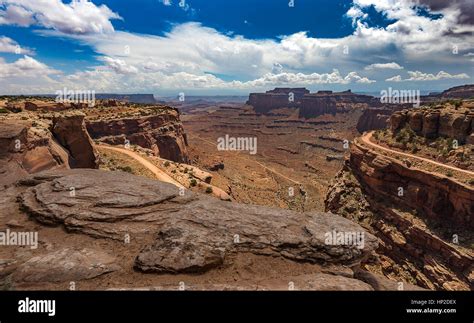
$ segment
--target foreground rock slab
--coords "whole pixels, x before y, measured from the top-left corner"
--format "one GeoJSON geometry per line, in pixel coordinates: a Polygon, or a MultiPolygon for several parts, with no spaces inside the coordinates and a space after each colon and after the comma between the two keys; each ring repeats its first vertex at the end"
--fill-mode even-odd
{"type": "Polygon", "coordinates": [[[76,250],[72,250],[68,248],[64,248],[53,252],[32,258],[18,267],[13,276],[13,281],[18,283],[37,282],[64,282],[77,281],[89,279],[121,269],[115,262],[115,258],[99,250],[86,249],[76,250]]]}
{"type": "Polygon", "coordinates": [[[68,231],[96,237],[123,241],[127,236],[134,240],[147,241],[135,259],[135,268],[141,271],[163,273],[187,273],[203,272],[221,265],[234,254],[248,252],[258,255],[281,257],[300,262],[355,266],[377,247],[377,240],[358,225],[344,218],[330,214],[317,212],[299,213],[292,211],[226,202],[187,191],[181,196],[178,189],[172,185],[123,173],[81,169],[64,171],[46,172],[30,176],[17,184],[25,189],[19,198],[20,207],[32,218],[44,224],[56,226],[61,225],[68,231]],[[364,234],[360,245],[327,244],[327,235],[333,232],[364,234]]]}

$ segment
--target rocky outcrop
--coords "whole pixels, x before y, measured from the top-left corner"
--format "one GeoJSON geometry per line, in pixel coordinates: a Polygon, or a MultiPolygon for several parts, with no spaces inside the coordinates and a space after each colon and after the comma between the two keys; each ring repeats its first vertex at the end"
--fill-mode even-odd
{"type": "Polygon", "coordinates": [[[56,282],[72,282],[95,278],[95,277],[121,269],[119,265],[115,263],[116,259],[100,250],[95,250],[86,248],[77,250],[65,248],[59,250],[38,256],[32,258],[22,264],[13,272],[12,279],[15,283],[56,282]]]}
{"type": "Polygon", "coordinates": [[[273,90],[268,91],[265,93],[250,93],[249,98],[247,104],[253,106],[256,113],[269,113],[271,110],[276,109],[288,107],[296,107],[300,102],[304,95],[309,93],[309,90],[302,88],[276,88],[273,90]]]}
{"type": "Polygon", "coordinates": [[[84,121],[84,115],[76,113],[74,114],[64,114],[54,118],[51,130],[52,133],[57,140],[70,154],[69,162],[70,168],[98,168],[98,153],[95,149],[92,141],[86,129],[84,121]]]}
{"type": "Polygon", "coordinates": [[[43,123],[43,127],[37,126],[33,126],[31,122],[16,120],[4,120],[0,122],[0,172],[1,176],[0,185],[8,185],[29,174],[51,169],[64,168],[69,168],[69,155],[67,150],[59,144],[47,129],[48,125],[43,123]]]}
{"type": "Polygon", "coordinates": [[[421,97],[421,101],[426,103],[429,102],[433,102],[441,100],[456,99],[467,99],[474,98],[474,84],[466,84],[468,85],[463,85],[450,88],[440,93],[430,93],[429,95],[421,97]]]}
{"type": "Polygon", "coordinates": [[[47,101],[36,100],[32,101],[25,101],[23,104],[23,109],[27,111],[38,112],[58,112],[70,109],[75,108],[75,104],[71,103],[64,103],[52,101],[47,101]]]}
{"type": "Polygon", "coordinates": [[[144,245],[135,260],[135,268],[141,271],[163,273],[204,272],[222,265],[235,254],[244,253],[285,258],[293,261],[344,266],[355,266],[376,247],[376,239],[357,225],[343,218],[315,212],[305,213],[225,202],[188,191],[182,196],[176,186],[126,174],[93,170],[69,170],[71,171],[42,173],[20,181],[19,186],[25,188],[19,199],[21,209],[34,219],[50,226],[63,226],[67,232],[74,232],[85,235],[122,241],[127,233],[140,241],[152,241],[144,245]],[[327,243],[327,234],[332,232],[364,232],[362,245],[327,243]]]}
{"type": "Polygon", "coordinates": [[[356,127],[359,133],[362,133],[367,131],[383,129],[387,128],[389,125],[389,120],[391,116],[394,112],[399,111],[403,109],[408,107],[410,105],[404,104],[393,104],[391,105],[385,105],[382,107],[370,107],[364,110],[357,123],[356,127]]]}
{"type": "Polygon", "coordinates": [[[387,122],[389,118],[392,113],[392,109],[388,108],[367,108],[363,113],[359,119],[356,127],[359,133],[362,133],[366,131],[372,130],[385,129],[387,126],[387,122]]]}
{"type": "MultiPolygon", "coordinates": [[[[285,276],[285,279],[278,279],[274,278],[260,279],[253,283],[245,281],[223,284],[197,282],[180,286],[175,284],[164,284],[160,286],[150,286],[138,288],[138,290],[154,291],[186,290],[187,291],[290,291],[373,291],[375,287],[361,280],[343,276],[325,273],[312,273],[310,274],[285,276]]],[[[120,291],[127,290],[137,290],[133,288],[113,288],[108,290],[120,291]]]]}
{"type": "Polygon", "coordinates": [[[337,103],[336,99],[329,96],[306,96],[302,99],[301,106],[299,112],[299,117],[308,119],[316,117],[320,115],[327,114],[336,114],[337,110],[337,103]]]}
{"type": "Polygon", "coordinates": [[[455,139],[461,144],[467,143],[474,130],[473,124],[474,122],[474,111],[467,109],[460,109],[456,110],[444,107],[438,108],[428,108],[404,110],[394,113],[390,118],[390,129],[395,133],[401,129],[407,127],[419,135],[427,138],[434,139],[438,137],[445,137],[455,139]]]}
{"type": "Polygon", "coordinates": [[[414,291],[421,291],[426,289],[404,282],[399,282],[386,278],[386,277],[363,270],[360,270],[355,273],[355,277],[367,283],[373,287],[377,291],[392,291],[397,290],[401,291],[405,290],[414,291]]]}
{"type": "Polygon", "coordinates": [[[353,93],[350,89],[342,92],[322,91],[318,91],[317,93],[313,93],[306,96],[315,98],[318,97],[322,97],[331,98],[335,100],[339,103],[350,104],[364,103],[373,106],[380,106],[380,100],[372,96],[353,93]]]}
{"type": "Polygon", "coordinates": [[[348,105],[361,104],[369,104],[373,106],[380,106],[380,101],[371,96],[355,94],[349,90],[341,92],[324,91],[320,91],[316,93],[310,93],[306,88],[276,88],[265,93],[251,93],[247,104],[253,106],[256,113],[270,114],[270,110],[282,108],[299,108],[299,118],[313,118],[325,114],[333,114],[347,112],[352,108],[348,105]]]}
{"type": "Polygon", "coordinates": [[[442,98],[460,98],[464,99],[473,98],[474,96],[474,84],[467,84],[469,85],[456,86],[442,92],[441,95],[442,98]]]}
{"type": "Polygon", "coordinates": [[[383,156],[357,143],[352,146],[349,161],[351,169],[353,169],[357,176],[375,195],[390,199],[396,203],[400,203],[412,209],[416,209],[421,213],[437,221],[449,223],[451,227],[467,227],[474,228],[474,193],[472,187],[457,182],[444,176],[414,168],[409,168],[402,162],[395,159],[383,156]],[[398,194],[399,188],[404,188],[403,197],[398,194]]]}
{"type": "Polygon", "coordinates": [[[92,138],[113,145],[123,145],[127,143],[145,148],[151,149],[154,154],[163,158],[174,161],[184,163],[188,162],[187,141],[185,132],[179,118],[179,113],[173,109],[169,108],[153,114],[144,116],[123,116],[110,119],[87,120],[87,129],[92,138]]]}
{"type": "Polygon", "coordinates": [[[52,119],[34,119],[30,121],[17,118],[5,118],[0,121],[0,170],[2,176],[0,183],[4,185],[10,184],[27,175],[53,169],[84,168],[98,168],[98,156],[83,123],[84,116],[79,114],[58,114],[52,119]]]}
{"type": "Polygon", "coordinates": [[[95,98],[101,100],[114,100],[127,102],[141,104],[154,104],[157,102],[156,101],[153,94],[117,94],[97,93],[99,94],[95,94],[95,98]]]}
{"type": "Polygon", "coordinates": [[[474,257],[471,244],[474,210],[474,192],[472,188],[444,176],[414,168],[410,168],[396,159],[381,155],[356,141],[351,147],[351,153],[343,169],[338,175],[328,191],[325,202],[326,210],[339,214],[358,222],[380,239],[380,246],[377,252],[380,258],[381,268],[385,275],[397,277],[400,281],[408,281],[425,288],[452,290],[473,289],[474,257]]]}

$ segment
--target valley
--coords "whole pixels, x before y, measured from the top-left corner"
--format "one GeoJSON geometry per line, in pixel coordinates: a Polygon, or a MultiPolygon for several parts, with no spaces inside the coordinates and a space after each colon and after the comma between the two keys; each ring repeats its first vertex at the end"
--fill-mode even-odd
{"type": "Polygon", "coordinates": [[[177,104],[178,108],[165,104],[142,104],[110,99],[99,100],[96,106],[58,104],[47,98],[6,100],[2,102],[0,141],[5,148],[0,153],[2,204],[0,222],[4,227],[38,232],[38,249],[16,248],[2,249],[0,272],[3,289],[64,289],[71,281],[79,281],[81,288],[163,290],[185,288],[201,290],[287,289],[290,283],[299,289],[360,290],[402,289],[471,290],[474,276],[472,222],[474,211],[472,158],[473,100],[458,97],[428,102],[419,108],[381,104],[373,97],[345,92],[324,91],[313,94],[302,89],[278,88],[263,94],[251,94],[248,102],[217,101],[177,104]],[[329,232],[333,235],[350,233],[364,240],[360,245],[335,243],[325,240],[329,232]],[[73,272],[66,271],[67,261],[76,263],[73,272]],[[80,250],[74,247],[79,244],[90,246],[80,250]],[[384,113],[372,119],[373,111],[384,113]],[[282,273],[292,273],[282,281],[282,273]]]}

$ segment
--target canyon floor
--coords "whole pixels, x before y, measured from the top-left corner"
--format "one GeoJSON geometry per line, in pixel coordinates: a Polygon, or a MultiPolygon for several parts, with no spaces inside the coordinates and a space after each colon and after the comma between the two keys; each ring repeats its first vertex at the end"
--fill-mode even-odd
{"type": "Polygon", "coordinates": [[[324,210],[324,197],[328,184],[341,167],[344,155],[347,151],[344,141],[350,142],[357,134],[355,128],[360,112],[356,110],[346,114],[328,115],[306,120],[297,118],[294,109],[279,109],[268,115],[257,115],[250,106],[234,104],[214,107],[210,109],[200,109],[182,115],[183,124],[188,134],[190,157],[195,164],[202,168],[209,170],[213,174],[216,185],[224,188],[230,187],[232,196],[236,201],[296,210],[324,210]],[[256,154],[252,155],[247,151],[217,151],[217,139],[226,135],[233,137],[248,137],[257,138],[258,149],[256,154]],[[225,168],[216,172],[211,171],[213,165],[222,161],[225,168]]]}

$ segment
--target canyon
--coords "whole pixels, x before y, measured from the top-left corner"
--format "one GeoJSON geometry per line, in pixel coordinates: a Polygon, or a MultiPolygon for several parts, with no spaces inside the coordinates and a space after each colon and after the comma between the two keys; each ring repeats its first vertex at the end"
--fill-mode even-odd
{"type": "MultiPolygon", "coordinates": [[[[326,210],[356,221],[379,238],[380,244],[377,250],[377,261],[366,263],[365,267],[394,278],[402,279],[425,288],[443,290],[472,290],[474,274],[472,225],[474,212],[474,172],[453,166],[443,159],[443,163],[436,161],[437,151],[430,155],[424,153],[433,146],[431,142],[439,142],[447,138],[459,140],[460,144],[449,148],[449,152],[466,153],[465,158],[471,158],[473,147],[466,139],[472,135],[472,104],[468,103],[456,109],[448,104],[432,108],[426,107],[403,110],[392,114],[388,128],[357,138],[351,145],[350,153],[329,189],[325,200],[326,210]],[[416,144],[416,150],[410,146],[416,144]]],[[[466,161],[469,168],[473,161],[466,161]]],[[[437,149],[447,149],[441,146],[437,149]]]]}
{"type": "MultiPolygon", "coordinates": [[[[383,104],[375,97],[347,92],[320,91],[313,93],[303,88],[278,88],[263,93],[251,93],[246,104],[233,97],[177,103],[167,102],[139,104],[124,100],[121,96],[96,100],[96,105],[56,103],[48,98],[16,98],[2,105],[7,112],[0,115],[1,227],[19,231],[38,232],[38,249],[11,246],[0,250],[0,286],[5,289],[67,289],[72,281],[81,289],[116,290],[132,289],[159,290],[356,290],[472,290],[474,279],[472,221],[474,212],[472,164],[473,101],[469,99],[436,99],[416,109],[409,105],[383,104]],[[218,149],[219,138],[239,138],[255,141],[255,152],[218,149]],[[362,244],[344,241],[328,241],[327,236],[339,234],[362,237],[362,244]]],[[[471,87],[465,86],[452,89],[447,95],[465,95],[471,87]]]]}

